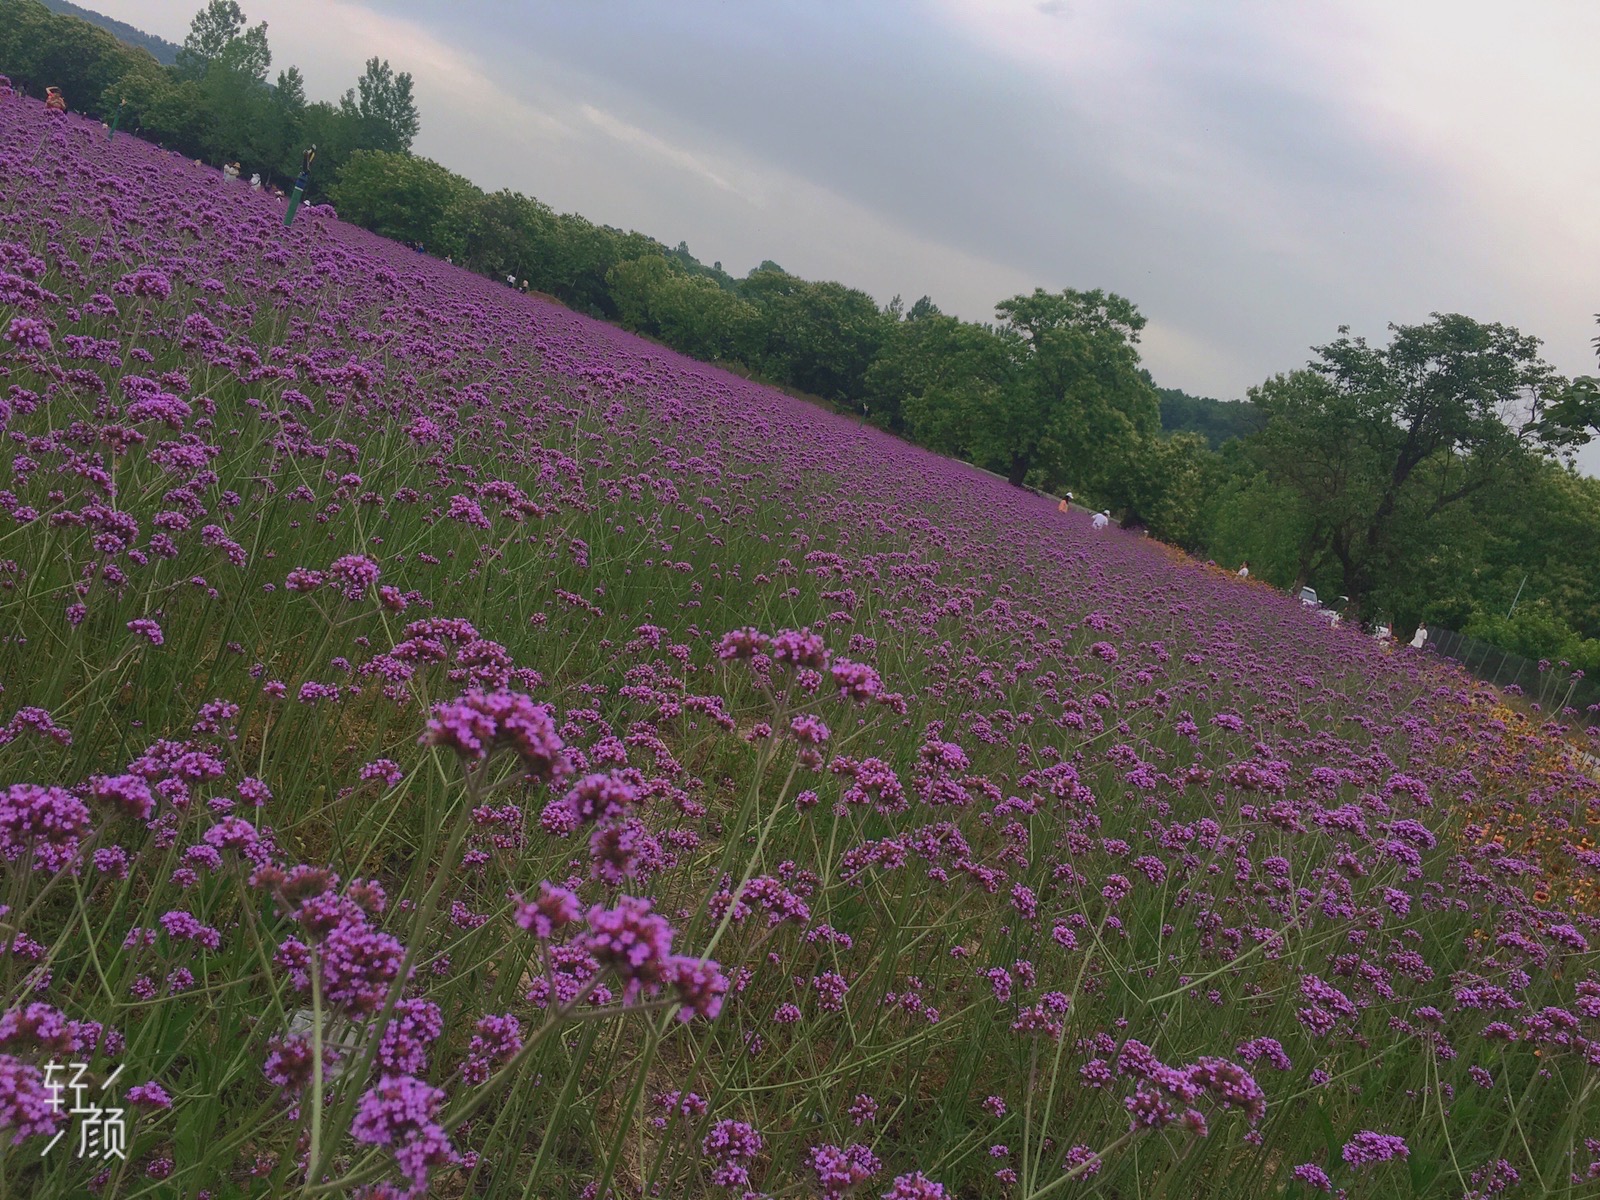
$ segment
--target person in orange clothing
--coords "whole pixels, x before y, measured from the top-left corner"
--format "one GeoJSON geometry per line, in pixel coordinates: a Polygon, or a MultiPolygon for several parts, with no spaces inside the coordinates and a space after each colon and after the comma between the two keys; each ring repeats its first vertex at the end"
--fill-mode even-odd
{"type": "Polygon", "coordinates": [[[65,114],[67,110],[67,104],[59,88],[51,85],[46,91],[45,107],[47,111],[65,114]]]}

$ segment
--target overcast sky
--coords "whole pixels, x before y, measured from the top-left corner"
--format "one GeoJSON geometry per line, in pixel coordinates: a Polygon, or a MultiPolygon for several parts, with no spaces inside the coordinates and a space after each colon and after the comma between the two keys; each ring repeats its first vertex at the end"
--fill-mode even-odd
{"type": "MultiPolygon", "coordinates": [[[[930,294],[946,313],[988,321],[996,301],[1031,288],[1106,288],[1129,296],[1148,317],[1143,356],[1158,383],[1225,399],[1304,361],[1343,324],[1382,343],[1388,322],[1418,323],[1437,310],[1512,324],[1543,339],[1547,357],[1565,374],[1595,374],[1600,292],[1600,70],[1600,3],[1584,0],[985,0],[241,0],[252,21],[267,20],[275,67],[300,65],[312,99],[336,97],[373,53],[414,74],[423,127],[414,148],[492,190],[507,185],[599,222],[639,230],[740,275],[766,258],[808,278],[835,278],[884,300],[930,294]]],[[[201,0],[83,0],[146,30],[179,42],[201,0]]],[[[1600,447],[1589,448],[1584,466],[1600,474],[1600,447]]]]}

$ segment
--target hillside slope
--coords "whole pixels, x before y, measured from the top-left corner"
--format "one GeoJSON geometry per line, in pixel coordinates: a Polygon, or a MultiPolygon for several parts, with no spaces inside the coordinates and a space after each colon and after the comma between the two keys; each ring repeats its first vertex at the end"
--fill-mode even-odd
{"type": "Polygon", "coordinates": [[[107,31],[127,45],[146,50],[161,64],[167,66],[175,65],[180,46],[158,36],[152,35],[127,23],[73,3],[69,0],[39,0],[45,7],[58,14],[79,18],[107,31]]]}
{"type": "Polygon", "coordinates": [[[545,1195],[1271,1196],[1338,1185],[1361,1195],[1455,1196],[1520,1175],[1554,1192],[1590,1169],[1595,1058],[1593,783],[1565,769],[1548,740],[1440,666],[1311,619],[1296,603],[889,437],[363,233],[312,207],[285,231],[280,202],[90,123],[17,101],[0,113],[0,310],[7,478],[0,480],[0,851],[9,862],[0,1114],[29,1150],[0,1164],[17,1195],[193,1193],[354,1195],[545,1195]],[[37,1152],[65,1118],[46,1104],[44,1066],[69,1052],[123,1092],[132,1118],[126,1167],[37,1152]]]}

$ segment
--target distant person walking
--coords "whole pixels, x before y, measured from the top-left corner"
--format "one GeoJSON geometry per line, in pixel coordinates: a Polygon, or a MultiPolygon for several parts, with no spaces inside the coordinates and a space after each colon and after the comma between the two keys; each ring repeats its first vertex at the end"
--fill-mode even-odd
{"type": "Polygon", "coordinates": [[[1110,522],[1109,514],[1105,510],[1095,514],[1091,520],[1092,527],[1097,531],[1102,531],[1107,528],[1110,522]]]}
{"type": "Polygon", "coordinates": [[[1421,650],[1426,643],[1428,636],[1428,631],[1425,623],[1419,623],[1414,635],[1409,644],[1411,648],[1421,650]]]}
{"type": "Polygon", "coordinates": [[[1058,505],[1058,511],[1065,513],[1070,512],[1071,507],[1073,500],[1073,494],[1069,491],[1064,494],[1058,505]]]}
{"type": "Polygon", "coordinates": [[[262,180],[259,173],[253,173],[250,180],[250,186],[254,191],[262,191],[262,180]]]}
{"type": "Polygon", "coordinates": [[[49,112],[65,115],[67,111],[67,104],[59,87],[51,86],[46,89],[45,109],[49,112]]]}

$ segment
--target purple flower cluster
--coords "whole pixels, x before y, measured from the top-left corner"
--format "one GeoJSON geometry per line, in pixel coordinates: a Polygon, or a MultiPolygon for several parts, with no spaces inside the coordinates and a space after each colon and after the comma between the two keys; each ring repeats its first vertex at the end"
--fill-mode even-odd
{"type": "Polygon", "coordinates": [[[81,840],[90,831],[91,819],[89,811],[82,801],[65,789],[27,784],[13,784],[0,794],[0,855],[13,864],[27,856],[35,870],[57,871],[68,867],[76,859],[81,840]]]}
{"type": "Polygon", "coordinates": [[[753,1127],[742,1121],[726,1119],[717,1122],[701,1142],[702,1156],[712,1161],[711,1181],[716,1186],[724,1188],[743,1188],[750,1184],[750,1167],[763,1148],[763,1140],[753,1127]]]}
{"type": "Polygon", "coordinates": [[[1399,1136],[1364,1130],[1355,1134],[1341,1149],[1341,1157],[1345,1163],[1353,1167],[1359,1167],[1388,1161],[1409,1156],[1409,1150],[1404,1139],[1399,1136]]]}
{"type": "Polygon", "coordinates": [[[437,705],[420,740],[426,744],[449,747],[469,762],[482,762],[495,748],[507,748],[515,754],[529,774],[546,781],[559,778],[570,769],[550,709],[536,703],[525,694],[504,691],[491,693],[474,690],[455,700],[437,705]]]}
{"type": "Polygon", "coordinates": [[[686,1021],[697,1014],[711,1020],[719,1014],[729,984],[714,962],[673,954],[671,947],[674,933],[668,921],[651,911],[651,901],[622,895],[612,910],[596,904],[587,914],[587,930],[578,943],[600,966],[609,968],[623,981],[623,1003],[634,1003],[642,996],[653,996],[664,986],[674,986],[680,1005],[679,1018],[686,1021]]]}
{"type": "Polygon", "coordinates": [[[808,1155],[808,1164],[816,1177],[816,1184],[821,1200],[842,1200],[880,1171],[883,1164],[866,1145],[852,1143],[846,1146],[822,1145],[812,1147],[808,1155]]]}
{"type": "Polygon", "coordinates": [[[362,1096],[350,1131],[357,1142],[391,1147],[401,1173],[411,1184],[405,1196],[419,1198],[426,1195],[429,1173],[434,1168],[458,1161],[459,1157],[445,1131],[437,1122],[438,1111],[446,1099],[444,1092],[408,1075],[385,1075],[362,1096]]]}

